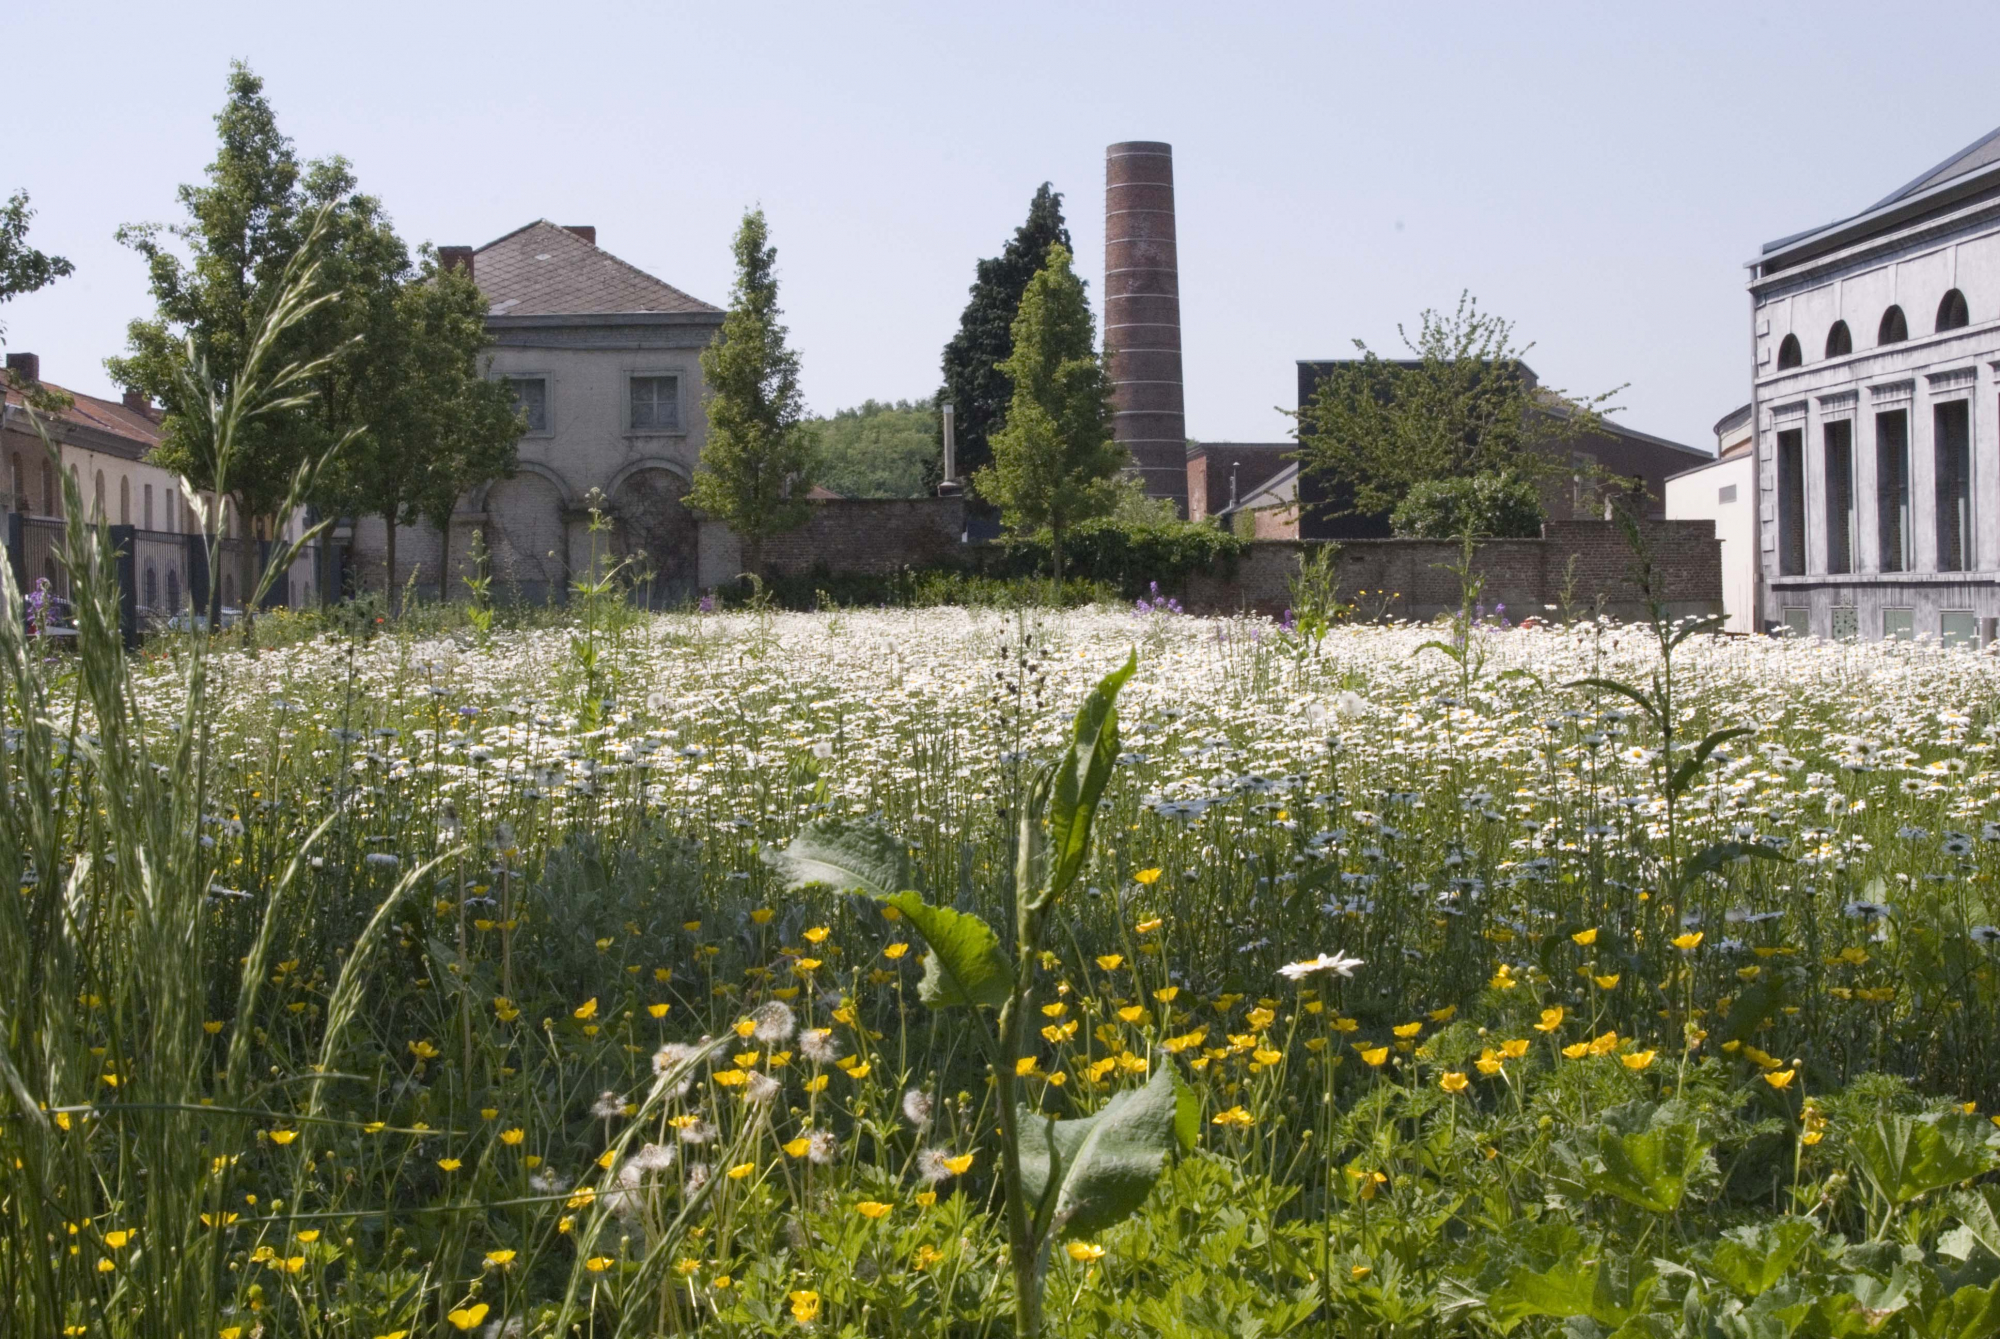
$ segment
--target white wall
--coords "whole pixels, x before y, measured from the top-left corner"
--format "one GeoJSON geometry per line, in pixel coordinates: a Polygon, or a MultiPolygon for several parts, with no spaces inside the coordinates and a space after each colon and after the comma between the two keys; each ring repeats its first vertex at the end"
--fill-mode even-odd
{"type": "Polygon", "coordinates": [[[1743,453],[1667,479],[1665,489],[1665,515],[1670,519],[1712,519],[1721,545],[1724,608],[1728,618],[1727,631],[1748,633],[1756,630],[1757,569],[1753,518],[1755,474],[1752,454],[1743,453]]]}

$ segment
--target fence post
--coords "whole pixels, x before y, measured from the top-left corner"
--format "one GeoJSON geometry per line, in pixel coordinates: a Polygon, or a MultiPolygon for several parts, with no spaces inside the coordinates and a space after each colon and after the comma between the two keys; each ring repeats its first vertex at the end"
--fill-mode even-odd
{"type": "MultiPolygon", "coordinates": [[[[28,583],[25,561],[24,516],[16,510],[5,515],[5,556],[12,569],[17,586],[25,593],[28,583]]],[[[16,611],[8,611],[7,616],[12,617],[16,611]]]]}
{"type": "Polygon", "coordinates": [[[136,527],[129,525],[107,526],[109,541],[113,548],[114,569],[119,590],[119,611],[121,635],[125,648],[129,651],[137,649],[140,641],[136,552],[136,527]]]}
{"type": "Polygon", "coordinates": [[[190,611],[194,618],[205,621],[211,619],[210,576],[208,561],[207,536],[199,533],[185,535],[187,584],[190,611]]]}

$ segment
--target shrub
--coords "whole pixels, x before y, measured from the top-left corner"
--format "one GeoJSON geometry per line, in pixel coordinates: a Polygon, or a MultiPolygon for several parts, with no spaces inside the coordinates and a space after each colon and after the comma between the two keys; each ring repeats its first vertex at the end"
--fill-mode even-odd
{"type": "Polygon", "coordinates": [[[1532,538],[1539,536],[1544,516],[1537,488],[1532,481],[1510,470],[1422,482],[1412,487],[1391,514],[1391,526],[1397,537],[1443,539],[1463,536],[1469,525],[1475,537],[1532,538]]]}
{"type": "MultiPolygon", "coordinates": [[[[1138,598],[1155,583],[1174,591],[1184,591],[1187,577],[1196,572],[1232,573],[1235,560],[1246,549],[1248,541],[1215,526],[1183,521],[1126,521],[1113,517],[1082,523],[1064,539],[1066,562],[1078,576],[1113,585],[1124,598],[1138,598]]],[[[1047,535],[1033,535],[1005,541],[1004,570],[1023,575],[1048,569],[1050,557],[1047,535]]]]}

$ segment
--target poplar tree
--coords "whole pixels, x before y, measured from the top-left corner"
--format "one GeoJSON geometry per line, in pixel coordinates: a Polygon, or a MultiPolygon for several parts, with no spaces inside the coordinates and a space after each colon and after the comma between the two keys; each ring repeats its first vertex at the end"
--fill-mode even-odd
{"type": "MultiPolygon", "coordinates": [[[[29,206],[29,197],[25,191],[15,191],[0,208],[0,304],[18,295],[35,292],[55,280],[73,274],[73,265],[65,258],[46,254],[29,245],[25,237],[34,212],[29,206]]],[[[0,323],[0,337],[4,337],[5,325],[0,323]]]]}
{"type": "MultiPolygon", "coordinates": [[[[942,351],[943,384],[938,402],[954,404],[956,465],[961,476],[969,477],[993,461],[991,438],[1005,422],[1014,387],[1003,367],[1014,348],[1012,329],[1028,284],[1046,264],[1052,246],[1071,247],[1061,208],[1062,196],[1045,181],[1035,193],[1026,218],[998,257],[980,260],[958,331],[942,351]]],[[[939,463],[933,465],[931,483],[941,477],[941,435],[939,463]]]]}
{"type": "Polygon", "coordinates": [[[1000,505],[1005,522],[1015,532],[1049,530],[1055,579],[1060,584],[1064,535],[1079,522],[1112,512],[1118,495],[1113,481],[1128,458],[1112,437],[1111,386],[1082,283],[1074,274],[1067,246],[1051,247],[1046,265],[1028,284],[1011,330],[1012,352],[1001,368],[1013,385],[1005,425],[992,439],[993,463],[973,478],[978,493],[1000,505]]]}
{"type": "Polygon", "coordinates": [[[706,387],[707,436],[689,496],[692,506],[731,527],[744,541],[747,571],[760,575],[764,542],[771,536],[799,527],[808,516],[814,454],[798,383],[800,358],[786,345],[787,329],[780,321],[774,247],[769,244],[766,219],[760,209],[746,212],[734,242],[737,273],[729,307],[717,337],[702,351],[700,360],[706,387]]]}

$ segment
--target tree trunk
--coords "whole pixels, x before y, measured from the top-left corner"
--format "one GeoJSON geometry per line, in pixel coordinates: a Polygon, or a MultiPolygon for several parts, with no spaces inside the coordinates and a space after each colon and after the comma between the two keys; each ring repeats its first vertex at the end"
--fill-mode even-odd
{"type": "Polygon", "coordinates": [[[385,587],[385,602],[393,615],[401,612],[397,607],[399,588],[396,581],[397,531],[395,512],[384,513],[385,525],[385,560],[386,564],[385,587]]]}
{"type": "Polygon", "coordinates": [[[763,580],[763,540],[761,535],[753,535],[745,539],[743,552],[746,572],[756,578],[752,583],[754,594],[758,591],[763,580]]]}
{"type": "Polygon", "coordinates": [[[1062,546],[1062,527],[1060,523],[1053,523],[1051,527],[1053,567],[1056,592],[1056,598],[1060,601],[1060,593],[1063,577],[1062,546]]]}

